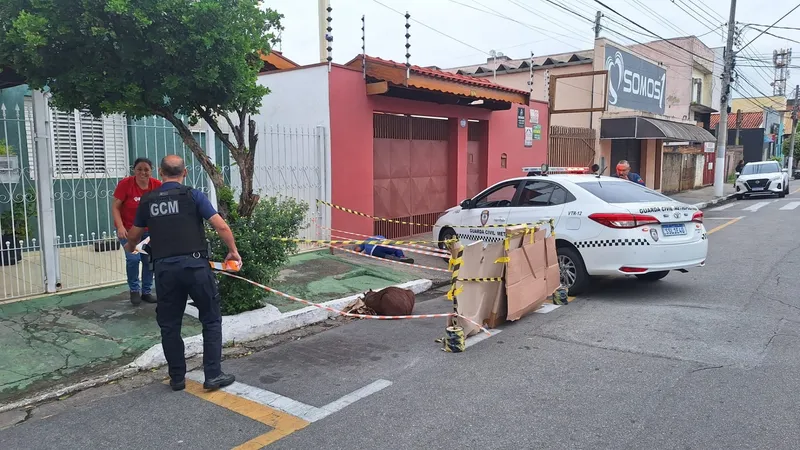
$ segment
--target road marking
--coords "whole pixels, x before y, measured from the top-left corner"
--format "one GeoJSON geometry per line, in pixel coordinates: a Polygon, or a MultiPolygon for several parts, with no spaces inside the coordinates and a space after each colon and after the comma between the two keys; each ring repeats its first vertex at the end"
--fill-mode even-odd
{"type": "Polygon", "coordinates": [[[793,202],[789,202],[789,203],[781,207],[780,210],[793,210],[800,206],[800,202],[794,201],[793,202]]]}
{"type": "Polygon", "coordinates": [[[244,450],[259,449],[308,426],[310,422],[267,406],[259,402],[244,398],[221,390],[209,392],[204,389],[200,383],[187,379],[185,391],[202,399],[273,428],[268,432],[235,447],[235,450],[244,450]]]}
{"type": "Polygon", "coordinates": [[[791,193],[794,194],[800,192],[800,188],[798,188],[791,193]]]}
{"type": "Polygon", "coordinates": [[[744,218],[744,216],[732,219],[729,221],[716,227],[709,231],[707,231],[707,234],[711,234],[721,230],[722,229],[744,218]]]}
{"type": "Polygon", "coordinates": [[[503,331],[498,329],[494,329],[491,331],[492,335],[490,336],[485,333],[480,333],[467,338],[465,341],[465,348],[469,348],[469,347],[489,338],[489,337],[493,337],[503,331]]]}
{"type": "Polygon", "coordinates": [[[759,202],[752,205],[748,207],[741,209],[744,211],[750,211],[755,212],[762,208],[763,207],[768,205],[773,202],[768,202],[764,201],[766,202],[759,202]]]}
{"type": "MultiPolygon", "coordinates": [[[[218,392],[224,392],[239,398],[245,399],[267,407],[276,409],[306,422],[313,423],[338,411],[360,399],[377,392],[392,385],[391,381],[381,379],[372,383],[320,408],[300,402],[276,393],[242,383],[236,382],[229,386],[222,389],[218,392]]],[[[187,373],[186,378],[197,381],[202,380],[204,376],[200,371],[187,373]]]]}
{"type": "Polygon", "coordinates": [[[735,203],[730,203],[728,204],[710,209],[710,211],[721,211],[732,207],[735,206],[735,203]]]}
{"type": "Polygon", "coordinates": [[[704,217],[704,220],[730,220],[735,219],[737,218],[731,217],[704,217]]]}

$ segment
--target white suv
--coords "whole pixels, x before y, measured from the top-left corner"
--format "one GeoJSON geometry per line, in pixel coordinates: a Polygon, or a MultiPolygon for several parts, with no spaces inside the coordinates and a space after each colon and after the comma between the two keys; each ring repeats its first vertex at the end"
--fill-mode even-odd
{"type": "Polygon", "coordinates": [[[781,199],[789,194],[789,178],[788,169],[782,169],[779,163],[775,161],[762,161],[760,162],[751,162],[746,164],[740,173],[736,172],[737,178],[735,184],[736,194],[736,198],[740,200],[745,196],[758,195],[772,195],[777,194],[781,199]]]}

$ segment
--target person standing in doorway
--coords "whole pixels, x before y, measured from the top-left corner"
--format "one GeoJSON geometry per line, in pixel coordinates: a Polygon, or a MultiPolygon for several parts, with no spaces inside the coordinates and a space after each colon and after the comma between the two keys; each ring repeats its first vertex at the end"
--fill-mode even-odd
{"type": "Polygon", "coordinates": [[[184,341],[181,336],[182,321],[188,297],[192,298],[199,312],[199,319],[202,325],[203,345],[204,388],[210,390],[231,385],[236,378],[221,371],[222,343],[222,320],[219,295],[214,274],[209,263],[208,242],[205,235],[204,218],[214,228],[228,249],[225,261],[242,262],[231,229],[202,192],[182,184],[188,172],[183,159],[176,155],[168,155],[162,159],[159,172],[164,185],[144,196],[137,211],[132,228],[129,232],[126,250],[132,251],[148,228],[151,239],[149,252],[154,264],[157,288],[159,295],[156,311],[156,318],[161,331],[162,346],[167,362],[171,388],[176,391],[184,389],[186,369],[184,341]]]}
{"type": "MultiPolygon", "coordinates": [[[[122,179],[118,184],[115,190],[112,206],[112,214],[117,232],[117,236],[123,246],[127,243],[129,230],[133,227],[134,218],[142,197],[147,193],[159,188],[163,183],[152,177],[153,167],[152,161],[143,157],[135,159],[133,167],[134,175],[122,179]]],[[[149,303],[156,303],[156,298],[152,295],[153,273],[150,267],[148,254],[135,254],[125,250],[127,281],[130,294],[130,300],[133,305],[138,305],[143,301],[149,303]],[[141,269],[141,285],[140,282],[140,267],[141,269]]],[[[146,230],[143,238],[148,237],[146,230]]]]}
{"type": "Polygon", "coordinates": [[[631,181],[639,184],[644,186],[645,182],[639,174],[631,172],[631,168],[629,162],[626,160],[621,160],[618,164],[616,168],[617,172],[617,177],[631,181]]]}

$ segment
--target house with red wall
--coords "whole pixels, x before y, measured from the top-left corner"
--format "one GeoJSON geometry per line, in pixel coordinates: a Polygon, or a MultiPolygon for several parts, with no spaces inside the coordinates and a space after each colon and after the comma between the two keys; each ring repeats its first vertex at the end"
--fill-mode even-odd
{"type": "MultiPolygon", "coordinates": [[[[295,65],[263,72],[258,81],[272,92],[265,98],[257,121],[268,123],[310,123],[325,128],[326,172],[322,200],[372,216],[409,222],[431,224],[446,210],[496,182],[522,174],[522,167],[539,165],[546,161],[549,124],[547,103],[530,100],[529,92],[495,84],[487,79],[449,73],[436,69],[403,64],[360,54],[345,65],[323,63],[304,66],[295,65]]],[[[430,228],[398,224],[351,214],[334,209],[325,221],[331,228],[364,234],[381,234],[388,237],[404,236],[426,231],[430,228]]]]}

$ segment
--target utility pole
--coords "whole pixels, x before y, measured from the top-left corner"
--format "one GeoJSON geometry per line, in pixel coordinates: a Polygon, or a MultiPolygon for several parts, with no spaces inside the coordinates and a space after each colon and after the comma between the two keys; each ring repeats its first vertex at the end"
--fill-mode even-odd
{"type": "Polygon", "coordinates": [[[731,0],[730,13],[728,25],[728,32],[725,52],[724,67],[722,77],[722,83],[720,107],[721,108],[718,137],[717,135],[717,142],[714,184],[714,193],[715,197],[722,197],[724,193],[725,171],[725,158],[728,133],[728,113],[727,111],[730,87],[732,76],[732,68],[735,57],[733,49],[735,34],[735,24],[736,0],[731,0]]]}
{"type": "Polygon", "coordinates": [[[798,111],[800,110],[800,106],[798,103],[800,92],[800,85],[797,84],[795,92],[795,100],[792,111],[792,131],[790,141],[788,160],[789,178],[793,177],[794,171],[794,163],[793,158],[795,142],[795,139],[798,121],[798,111]]]}
{"type": "MultiPolygon", "coordinates": [[[[595,23],[594,30],[595,39],[599,39],[602,26],[601,23],[602,13],[599,9],[596,13],[595,23]]],[[[594,77],[592,77],[591,94],[591,108],[594,108],[594,99],[595,93],[594,84],[594,77]]],[[[593,116],[593,112],[589,111],[589,123],[588,128],[594,128],[593,116]]]]}
{"type": "Polygon", "coordinates": [[[318,0],[319,47],[319,62],[326,62],[328,54],[327,49],[328,44],[327,39],[327,28],[328,24],[327,21],[328,13],[327,9],[330,4],[330,0],[318,0]]]}
{"type": "Polygon", "coordinates": [[[600,33],[602,28],[601,24],[602,12],[598,10],[596,13],[595,25],[594,30],[595,35],[595,39],[597,39],[600,37],[600,33]]]}

